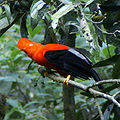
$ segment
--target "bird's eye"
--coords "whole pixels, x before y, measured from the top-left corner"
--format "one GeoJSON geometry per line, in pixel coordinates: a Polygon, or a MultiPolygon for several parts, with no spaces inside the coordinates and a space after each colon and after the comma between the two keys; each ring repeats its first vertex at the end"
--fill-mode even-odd
{"type": "Polygon", "coordinates": [[[33,46],[33,44],[29,44],[29,46],[33,46]]]}

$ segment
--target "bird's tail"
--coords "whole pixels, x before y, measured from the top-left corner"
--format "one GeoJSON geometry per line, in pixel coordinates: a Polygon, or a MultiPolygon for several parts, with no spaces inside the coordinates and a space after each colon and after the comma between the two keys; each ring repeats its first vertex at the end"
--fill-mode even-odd
{"type": "MultiPolygon", "coordinates": [[[[93,69],[92,70],[92,76],[96,82],[101,81],[101,80],[98,75],[96,71],[93,69]]],[[[98,85],[99,89],[103,89],[103,86],[102,85],[98,85]]]]}

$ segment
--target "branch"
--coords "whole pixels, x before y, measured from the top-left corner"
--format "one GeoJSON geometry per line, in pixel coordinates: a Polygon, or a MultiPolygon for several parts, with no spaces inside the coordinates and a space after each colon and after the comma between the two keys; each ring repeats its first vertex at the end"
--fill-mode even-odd
{"type": "MultiPolygon", "coordinates": [[[[49,39],[51,38],[50,44],[51,43],[57,43],[57,39],[53,29],[50,25],[50,20],[49,22],[45,16],[43,18],[45,25],[46,23],[46,28],[48,31],[49,37],[48,35],[49,39]]],[[[48,39],[47,37],[46,39],[48,39]]]]}
{"type": "Polygon", "coordinates": [[[118,79],[111,79],[109,80],[103,80],[92,84],[87,87],[89,88],[93,88],[91,87],[97,86],[101,84],[111,83],[115,83],[119,84],[120,82],[120,80],[118,79]]]}
{"type": "MultiPolygon", "coordinates": [[[[111,101],[116,105],[119,107],[120,107],[120,103],[112,96],[102,92],[96,90],[92,88],[89,88],[89,86],[84,85],[80,83],[70,80],[69,80],[68,84],[70,85],[68,86],[73,86],[74,87],[82,90],[86,92],[88,92],[95,97],[101,97],[107,99],[111,101]]],[[[46,77],[47,77],[53,80],[54,81],[58,81],[56,82],[63,83],[65,80],[65,78],[56,76],[57,75],[51,74],[47,74],[46,77]]],[[[38,70],[39,73],[43,73],[44,70],[40,67],[38,70]]]]}
{"type": "Polygon", "coordinates": [[[97,101],[97,98],[95,98],[95,102],[96,106],[98,109],[98,110],[100,117],[101,120],[104,120],[103,114],[101,109],[97,101]]]}

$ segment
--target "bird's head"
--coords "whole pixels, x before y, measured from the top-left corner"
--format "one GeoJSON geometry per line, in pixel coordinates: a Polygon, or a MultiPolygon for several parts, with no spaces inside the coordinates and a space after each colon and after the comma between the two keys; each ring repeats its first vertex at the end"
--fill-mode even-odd
{"type": "Polygon", "coordinates": [[[30,40],[26,38],[21,38],[18,42],[17,46],[18,46],[19,49],[25,51],[25,49],[29,47],[30,45],[31,47],[33,42],[30,40]]]}
{"type": "Polygon", "coordinates": [[[33,55],[37,48],[37,44],[38,44],[40,43],[33,42],[30,40],[26,38],[21,38],[18,42],[18,43],[17,45],[19,49],[23,51],[30,57],[33,55]]]}

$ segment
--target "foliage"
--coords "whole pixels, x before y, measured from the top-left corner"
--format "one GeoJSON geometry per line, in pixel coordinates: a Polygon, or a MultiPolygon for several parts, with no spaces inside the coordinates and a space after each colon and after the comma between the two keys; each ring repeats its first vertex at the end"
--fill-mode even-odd
{"type": "MultiPolygon", "coordinates": [[[[120,79],[120,66],[119,62],[120,56],[120,38],[119,34],[120,24],[119,22],[120,18],[119,4],[120,4],[119,0],[110,0],[106,1],[102,0],[1,0],[0,3],[0,69],[0,99],[3,99],[0,104],[0,108],[4,108],[2,113],[0,109],[0,119],[7,120],[13,120],[17,119],[22,120],[26,119],[27,120],[57,120],[55,119],[63,120],[63,114],[62,91],[61,84],[51,81],[50,79],[44,78],[39,74],[37,70],[39,66],[34,63],[30,66],[29,72],[27,68],[31,60],[22,52],[18,51],[17,44],[19,38],[24,37],[29,37],[32,41],[39,42],[45,44],[50,42],[53,43],[58,43],[65,44],[69,42],[68,39],[71,35],[75,35],[76,39],[75,44],[78,49],[80,46],[80,50],[90,57],[91,60],[95,63],[94,66],[102,79],[114,79],[112,78],[120,79]]],[[[96,105],[94,103],[94,99],[82,91],[75,88],[76,112],[76,120],[89,120],[87,119],[99,120],[100,118],[96,105]]],[[[103,114],[105,120],[116,120],[120,118],[120,108],[119,108],[109,101],[101,98],[99,98],[96,103],[101,107],[103,114]]],[[[103,86],[105,87],[104,91],[113,94],[119,90],[119,85],[113,84],[108,84],[103,86]]],[[[85,81],[76,79],[76,81],[81,82],[88,85],[94,82],[93,80],[89,80],[85,81]]],[[[120,100],[120,95],[117,95],[116,99],[120,100]]]]}

